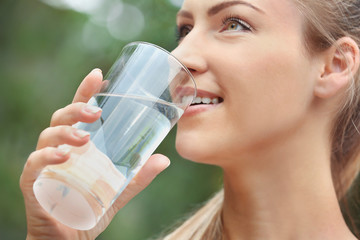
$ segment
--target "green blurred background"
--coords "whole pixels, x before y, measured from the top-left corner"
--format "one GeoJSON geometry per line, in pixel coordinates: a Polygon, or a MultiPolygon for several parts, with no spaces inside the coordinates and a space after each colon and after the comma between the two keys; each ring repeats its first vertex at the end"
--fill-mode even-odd
{"type": "MultiPolygon", "coordinates": [[[[78,85],[91,69],[99,66],[105,73],[117,57],[121,49],[126,43],[139,40],[151,42],[170,50],[176,46],[175,35],[175,15],[182,1],[176,0],[35,0],[0,0],[0,124],[1,128],[0,141],[0,240],[25,239],[26,233],[26,225],[23,202],[18,182],[24,164],[29,154],[34,150],[39,133],[48,126],[51,115],[57,109],[69,104],[78,85]]],[[[125,239],[134,240],[151,238],[173,224],[208,198],[221,186],[221,173],[218,168],[193,163],[181,158],[174,149],[174,139],[175,131],[172,131],[157,151],[169,156],[172,161],[171,166],[119,213],[108,228],[98,239],[125,239]]]]}

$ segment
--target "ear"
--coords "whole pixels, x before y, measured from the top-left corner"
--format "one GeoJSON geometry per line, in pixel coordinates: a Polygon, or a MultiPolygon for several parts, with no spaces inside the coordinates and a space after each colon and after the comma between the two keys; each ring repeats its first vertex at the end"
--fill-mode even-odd
{"type": "Polygon", "coordinates": [[[317,97],[324,98],[329,98],[335,95],[350,84],[354,76],[359,68],[359,48],[356,42],[352,38],[348,37],[343,37],[338,40],[325,52],[325,56],[324,67],[318,80],[315,86],[314,92],[317,97]]]}

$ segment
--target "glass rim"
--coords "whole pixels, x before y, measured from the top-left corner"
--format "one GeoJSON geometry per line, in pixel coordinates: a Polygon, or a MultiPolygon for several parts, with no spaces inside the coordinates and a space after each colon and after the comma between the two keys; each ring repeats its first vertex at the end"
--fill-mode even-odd
{"type": "Polygon", "coordinates": [[[197,95],[197,86],[194,78],[189,69],[176,57],[170,52],[162,47],[159,46],[155,44],[143,41],[133,41],[135,42],[131,42],[125,45],[123,48],[124,50],[127,46],[128,47],[135,45],[146,45],[157,48],[158,49],[166,53],[170,56],[177,62],[181,65],[181,66],[186,72],[190,77],[194,85],[194,99],[197,95]]]}

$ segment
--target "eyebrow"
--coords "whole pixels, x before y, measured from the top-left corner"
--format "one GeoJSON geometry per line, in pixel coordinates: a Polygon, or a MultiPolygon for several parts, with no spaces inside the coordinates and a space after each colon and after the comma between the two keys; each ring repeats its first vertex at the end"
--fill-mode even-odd
{"type": "MultiPolygon", "coordinates": [[[[235,1],[229,1],[220,3],[210,8],[207,12],[208,16],[211,16],[216,14],[226,8],[236,5],[244,5],[249,7],[263,14],[265,13],[264,11],[259,8],[255,6],[250,3],[241,0],[237,0],[235,1]]],[[[185,10],[181,10],[177,13],[177,17],[181,17],[193,19],[193,17],[192,13],[185,10]]]]}
{"type": "Polygon", "coordinates": [[[240,0],[236,1],[229,1],[220,3],[210,8],[207,13],[209,17],[216,14],[222,10],[229,7],[236,5],[243,5],[251,8],[259,12],[264,14],[265,12],[257,7],[253,5],[250,3],[243,1],[240,0]]]}
{"type": "Polygon", "coordinates": [[[177,13],[177,17],[181,17],[193,19],[193,15],[189,12],[185,10],[181,10],[177,13]]]}

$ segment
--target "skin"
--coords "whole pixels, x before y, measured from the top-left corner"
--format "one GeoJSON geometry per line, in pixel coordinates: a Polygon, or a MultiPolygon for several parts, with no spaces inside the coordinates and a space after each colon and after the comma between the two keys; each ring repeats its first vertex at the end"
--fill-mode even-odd
{"type": "Polygon", "coordinates": [[[210,1],[206,3],[202,1],[185,1],[182,11],[188,10],[194,14],[194,20],[178,16],[178,25],[185,24],[195,25],[192,31],[181,41],[179,47],[172,52],[185,63],[193,72],[199,89],[209,91],[224,98],[224,103],[188,118],[183,118],[179,124],[177,148],[181,154],[194,160],[208,162],[210,158],[237,158],[236,153],[241,153],[252,149],[258,151],[259,148],[272,144],[278,139],[285,137],[305,121],[306,114],[313,97],[313,82],[303,80],[313,78],[318,72],[314,65],[318,64],[316,59],[308,59],[304,57],[303,51],[301,20],[294,8],[286,1],[273,5],[273,1],[262,1],[261,7],[266,13],[259,13],[251,8],[240,4],[228,8],[209,18],[206,14],[206,10],[222,1],[210,1]],[[256,28],[253,32],[245,31],[223,31],[222,18],[239,14],[256,28]],[[192,139],[198,144],[194,145],[192,141],[181,141],[188,138],[192,139]],[[209,146],[216,146],[212,152],[209,146]],[[222,136],[223,140],[219,141],[218,136],[222,136]],[[290,21],[281,21],[288,18],[290,21]],[[205,132],[207,137],[202,137],[205,132]],[[285,48],[284,44],[290,46],[285,48]],[[208,156],[204,155],[208,151],[208,156]]]}
{"type": "MultiPolygon", "coordinates": [[[[350,80],[340,75],[347,70],[342,68],[345,59],[332,48],[324,53],[309,57],[306,53],[303,40],[302,18],[292,2],[288,0],[261,0],[247,1],[253,6],[239,2],[230,6],[228,1],[186,0],[177,18],[181,36],[179,46],[172,52],[193,72],[199,91],[198,97],[203,90],[220,97],[224,100],[221,104],[190,107],[187,114],[179,121],[176,145],[178,151],[183,157],[199,162],[218,165],[224,169],[224,179],[225,199],[222,217],[226,239],[355,239],[346,226],[341,214],[332,182],[330,167],[330,128],[344,89],[350,80]],[[221,22],[229,16],[236,16],[251,26],[251,30],[243,27],[233,20],[221,22]],[[215,11],[208,10],[223,3],[221,10],[215,11]]],[[[358,52],[356,44],[349,39],[342,39],[344,46],[351,45],[353,50],[347,55],[358,71],[358,52]]]]}
{"type": "MultiPolygon", "coordinates": [[[[217,165],[223,168],[225,197],[222,215],[225,239],[266,239],[270,240],[325,239],[355,239],[347,227],[342,217],[332,182],[330,167],[330,130],[335,114],[349,81],[348,68],[343,67],[348,63],[352,74],[359,70],[359,54],[357,45],[349,38],[340,39],[338,44],[346,50],[343,56],[333,47],[322,53],[309,57],[304,48],[302,27],[303,19],[290,0],[256,0],[223,5],[219,8],[218,4],[234,2],[226,0],[185,0],[177,19],[181,38],[178,46],[173,52],[192,72],[198,87],[198,97],[220,97],[223,101],[218,104],[192,106],[188,108],[179,122],[176,143],[177,150],[184,157],[193,161],[217,165]],[[245,27],[239,19],[245,22],[245,27]]],[[[86,101],[101,88],[102,80],[101,71],[94,70],[86,77],[76,93],[74,103],[54,113],[50,127],[40,135],[37,149],[30,156],[25,166],[20,182],[24,197],[28,222],[28,239],[93,239],[104,230],[118,210],[123,206],[169,164],[169,159],[159,154],[151,158],[103,220],[96,228],[86,232],[75,231],[52,220],[38,205],[32,192],[32,185],[41,169],[47,165],[66,161],[68,157],[57,150],[56,146],[66,143],[79,146],[88,142],[88,136],[78,137],[71,125],[78,121],[93,122],[100,116],[101,112],[91,113],[84,111],[86,101]]]]}
{"type": "Polygon", "coordinates": [[[79,239],[95,239],[108,225],[117,212],[131,199],[147,186],[154,178],[170,164],[169,159],[161,155],[153,155],[136,176],[118,199],[107,212],[95,228],[88,231],[78,231],[63,225],[52,218],[46,213],[38,203],[33,193],[33,184],[40,172],[46,165],[53,164],[58,164],[64,162],[69,158],[69,153],[65,154],[57,149],[56,146],[66,144],[77,146],[83,145],[89,141],[89,136],[77,133],[71,125],[79,121],[86,122],[92,122],[100,118],[101,112],[96,112],[92,109],[88,109],[85,103],[90,99],[92,95],[99,91],[102,85],[102,72],[98,69],[94,69],[83,81],[76,92],[73,103],[55,112],[52,117],[50,127],[46,129],[40,134],[36,150],[29,156],[20,179],[20,187],[24,196],[28,229],[27,240],[36,239],[50,239],[55,240],[70,239],[74,240],[79,239]]]}

